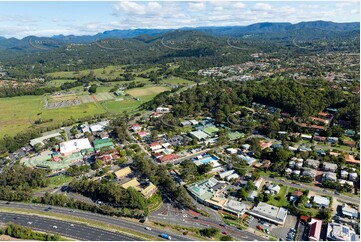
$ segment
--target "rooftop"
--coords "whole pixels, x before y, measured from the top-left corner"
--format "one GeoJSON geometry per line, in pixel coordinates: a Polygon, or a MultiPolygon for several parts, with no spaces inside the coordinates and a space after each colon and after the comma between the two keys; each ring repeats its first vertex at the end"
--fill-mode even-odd
{"type": "Polygon", "coordinates": [[[251,210],[250,209],[249,213],[259,217],[264,218],[270,221],[278,224],[282,224],[285,222],[287,215],[288,210],[286,209],[274,206],[261,202],[251,210]]]}

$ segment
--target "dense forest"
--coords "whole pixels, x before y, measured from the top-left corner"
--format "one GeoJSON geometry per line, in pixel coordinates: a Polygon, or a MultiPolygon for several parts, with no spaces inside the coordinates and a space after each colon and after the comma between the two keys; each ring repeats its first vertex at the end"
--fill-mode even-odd
{"type": "Polygon", "coordinates": [[[169,95],[166,93],[159,94],[156,98],[148,103],[144,104],[145,108],[152,109],[162,105],[171,105],[174,117],[183,117],[189,115],[205,114],[213,116],[218,123],[226,122],[227,115],[240,110],[240,106],[245,105],[249,105],[253,102],[257,102],[275,106],[293,115],[304,117],[315,114],[323,110],[329,106],[335,106],[340,107],[342,111],[340,115],[347,116],[351,119],[354,125],[358,125],[359,115],[359,107],[357,97],[349,101],[344,100],[350,99],[340,90],[329,88],[327,86],[323,88],[311,88],[297,83],[292,80],[283,80],[265,79],[267,80],[244,85],[221,81],[215,81],[189,89],[179,94],[169,95]]]}

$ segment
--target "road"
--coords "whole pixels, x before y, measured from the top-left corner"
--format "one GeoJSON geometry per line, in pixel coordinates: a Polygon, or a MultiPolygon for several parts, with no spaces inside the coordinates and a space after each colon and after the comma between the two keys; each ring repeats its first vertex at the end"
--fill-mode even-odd
{"type": "MultiPolygon", "coordinates": [[[[151,236],[158,237],[163,231],[153,227],[151,231],[144,230],[146,225],[140,223],[132,222],[123,218],[118,218],[83,211],[77,210],[67,209],[69,208],[56,207],[52,206],[51,212],[56,214],[72,216],[94,221],[99,222],[105,223],[123,228],[134,231],[138,233],[145,233],[151,236]]],[[[44,212],[45,209],[49,207],[49,206],[38,204],[14,203],[6,204],[5,200],[0,202],[0,207],[17,208],[30,210],[40,211],[44,212]]],[[[172,238],[172,240],[184,241],[188,241],[193,240],[184,236],[172,233],[167,231],[167,232],[172,238]]]]}
{"type": "Polygon", "coordinates": [[[115,232],[112,232],[88,226],[78,223],[72,223],[59,220],[52,219],[31,215],[27,215],[12,213],[8,213],[0,212],[0,221],[4,223],[11,222],[24,226],[29,227],[34,230],[39,231],[50,233],[56,233],[63,236],[78,240],[93,241],[132,241],[137,240],[137,238],[115,232]]]}
{"type": "Polygon", "coordinates": [[[341,195],[334,194],[334,190],[331,190],[322,188],[315,186],[311,186],[304,184],[298,185],[286,180],[285,181],[281,181],[280,179],[271,178],[264,176],[260,176],[265,180],[267,180],[276,183],[295,188],[302,189],[307,189],[314,192],[327,196],[331,196],[339,200],[341,200],[349,203],[353,203],[359,206],[360,198],[355,196],[352,197],[344,195],[339,194],[341,195]]]}

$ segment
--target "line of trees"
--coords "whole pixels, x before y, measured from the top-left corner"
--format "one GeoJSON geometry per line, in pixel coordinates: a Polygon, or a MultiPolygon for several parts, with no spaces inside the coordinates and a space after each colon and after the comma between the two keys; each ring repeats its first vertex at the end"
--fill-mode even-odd
{"type": "Polygon", "coordinates": [[[20,239],[25,240],[47,241],[58,241],[63,240],[60,235],[56,234],[50,234],[46,233],[36,232],[31,229],[30,228],[21,226],[13,223],[9,223],[4,229],[0,229],[0,235],[3,234],[11,236],[11,237],[20,239]]]}

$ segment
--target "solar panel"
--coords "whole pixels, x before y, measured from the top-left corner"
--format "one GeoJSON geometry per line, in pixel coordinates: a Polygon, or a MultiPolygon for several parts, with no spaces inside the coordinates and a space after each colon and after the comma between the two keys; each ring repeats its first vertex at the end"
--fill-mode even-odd
{"type": "Polygon", "coordinates": [[[344,227],[342,227],[342,233],[344,234],[348,234],[349,230],[348,228],[344,227]]]}

